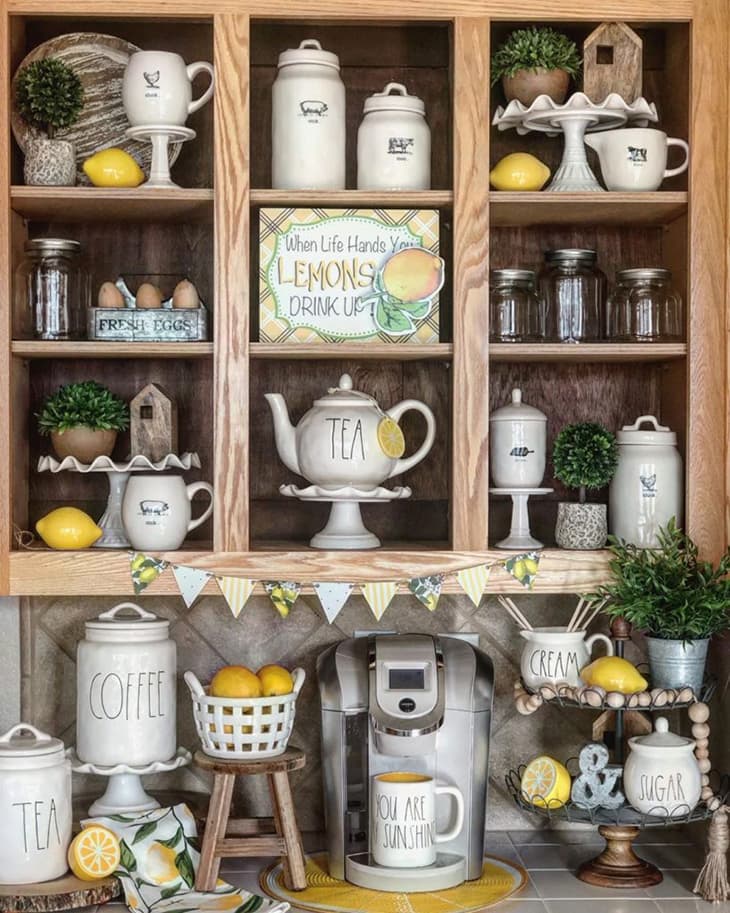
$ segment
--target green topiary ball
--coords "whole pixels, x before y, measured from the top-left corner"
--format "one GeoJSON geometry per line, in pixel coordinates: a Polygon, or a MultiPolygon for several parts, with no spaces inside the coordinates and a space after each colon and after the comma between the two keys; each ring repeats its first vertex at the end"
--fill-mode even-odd
{"type": "Polygon", "coordinates": [[[571,488],[588,489],[599,489],[608,484],[615,473],[618,462],[618,445],[614,434],[598,423],[586,422],[566,426],[558,435],[553,446],[553,460],[555,477],[571,488]]]}
{"type": "Polygon", "coordinates": [[[20,114],[27,123],[46,132],[50,138],[56,129],[69,127],[76,121],[83,106],[84,94],[81,82],[77,74],[69,67],[61,61],[53,58],[46,58],[34,62],[23,68],[18,75],[16,82],[16,105],[20,114]]]}

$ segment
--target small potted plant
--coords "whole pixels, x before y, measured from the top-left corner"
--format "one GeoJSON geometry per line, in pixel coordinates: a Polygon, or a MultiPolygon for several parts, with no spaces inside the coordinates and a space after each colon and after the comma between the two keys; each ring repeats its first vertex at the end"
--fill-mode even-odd
{"type": "Polygon", "coordinates": [[[23,68],[17,76],[15,86],[16,106],[22,118],[32,127],[44,134],[28,138],[25,153],[24,174],[25,184],[33,185],[74,186],[76,179],[76,165],[75,148],[72,142],[55,137],[55,130],[66,128],[75,123],[83,105],[83,89],[78,75],[63,62],[53,58],[45,58],[34,62],[23,68]]]}
{"type": "Polygon", "coordinates": [[[528,108],[539,95],[547,95],[559,105],[565,101],[571,76],[576,79],[581,67],[581,58],[576,44],[565,35],[549,27],[530,27],[513,31],[494,53],[491,63],[491,80],[493,85],[501,80],[507,102],[517,99],[528,108]]]}
{"type": "Polygon", "coordinates": [[[129,424],[129,409],[127,404],[96,381],[87,381],[63,386],[45,402],[41,412],[37,416],[40,434],[49,434],[54,451],[60,459],[70,456],[76,457],[82,463],[89,464],[98,456],[111,455],[119,431],[125,430],[129,424]]]}
{"type": "Polygon", "coordinates": [[[717,565],[699,559],[696,544],[672,521],[658,533],[659,548],[647,549],[612,537],[610,546],[613,580],[592,597],[592,601],[609,599],[603,610],[611,617],[622,617],[647,635],[651,683],[653,687],[666,688],[691,687],[698,694],[703,681],[709,637],[726,629],[730,623],[730,578],[730,548],[717,565]]]}
{"type": "Polygon", "coordinates": [[[595,549],[604,547],[607,537],[607,509],[604,503],[586,503],[586,491],[603,488],[610,482],[617,468],[618,458],[617,442],[614,434],[598,423],[586,422],[566,426],[558,435],[553,446],[553,460],[555,477],[569,487],[579,489],[579,502],[559,502],[555,534],[558,547],[566,549],[595,549]]]}

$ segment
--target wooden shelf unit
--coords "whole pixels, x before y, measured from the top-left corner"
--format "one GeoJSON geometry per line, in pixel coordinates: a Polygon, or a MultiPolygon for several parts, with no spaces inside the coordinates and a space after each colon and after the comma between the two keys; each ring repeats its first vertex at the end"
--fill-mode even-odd
{"type": "MultiPolygon", "coordinates": [[[[635,0],[628,13],[626,0],[540,1],[526,13],[510,0],[427,0],[406,9],[390,0],[346,11],[333,0],[180,0],[172,13],[149,0],[130,0],[122,15],[110,0],[67,0],[61,16],[49,15],[40,0],[8,0],[0,14],[0,45],[11,50],[0,59],[0,117],[8,124],[9,79],[26,51],[55,34],[80,30],[118,34],[140,45],[173,49],[189,60],[214,60],[217,80],[215,100],[189,120],[199,135],[183,149],[172,173],[183,190],[24,187],[21,155],[7,131],[0,152],[0,180],[7,195],[0,220],[0,300],[13,301],[13,279],[26,237],[52,233],[80,239],[88,255],[94,284],[117,275],[189,274],[214,312],[214,342],[182,345],[74,343],[52,344],[31,340],[17,306],[0,311],[0,422],[8,431],[0,471],[0,536],[0,595],[131,594],[127,553],[93,549],[82,553],[15,550],[13,525],[28,529],[44,508],[70,502],[97,512],[103,500],[103,480],[37,475],[33,466],[43,447],[31,420],[43,396],[63,382],[94,376],[126,396],[144,380],[160,380],[182,403],[185,447],[200,451],[204,466],[196,476],[212,481],[216,490],[214,520],[171,559],[220,573],[302,580],[353,579],[398,579],[506,557],[487,546],[505,532],[507,502],[488,498],[488,415],[517,384],[549,417],[549,439],[566,422],[592,418],[615,427],[651,410],[677,431],[686,464],[687,525],[706,555],[718,555],[727,539],[725,501],[730,473],[726,443],[727,310],[724,263],[728,246],[725,137],[715,127],[728,121],[727,55],[728,21],[724,0],[635,0]],[[488,92],[490,49],[512,26],[546,18],[580,41],[600,20],[628,18],[645,40],[644,93],[659,106],[659,128],[691,142],[691,170],[654,194],[506,193],[489,190],[489,170],[506,151],[531,150],[555,170],[562,140],[492,130],[490,122],[500,91],[488,92]],[[441,211],[448,280],[443,297],[441,342],[435,345],[273,346],[257,342],[256,246],[258,209],[263,206],[435,208],[441,211]],[[278,485],[294,480],[277,458],[263,392],[281,390],[295,420],[345,369],[386,407],[406,396],[425,400],[437,413],[438,441],[432,452],[405,480],[415,491],[411,501],[371,507],[366,519],[387,543],[375,553],[320,553],[306,546],[321,522],[321,510],[278,496],[278,485]],[[394,79],[425,99],[434,139],[433,191],[416,193],[290,192],[270,189],[270,90],[278,52],[314,34],[340,55],[347,92],[348,188],[355,187],[354,141],[364,98],[394,79]],[[556,246],[595,246],[609,279],[621,266],[669,266],[687,301],[688,344],[489,345],[488,269],[509,266],[539,267],[544,250],[556,246]]],[[[534,592],[586,592],[608,577],[606,552],[562,552],[547,548],[534,592]]],[[[550,542],[559,490],[534,508],[535,533],[550,542]]],[[[489,589],[524,592],[507,574],[494,573],[489,589]]],[[[177,592],[169,573],[150,587],[149,594],[177,592]]],[[[423,430],[416,420],[403,425],[411,449],[423,430]]]]}

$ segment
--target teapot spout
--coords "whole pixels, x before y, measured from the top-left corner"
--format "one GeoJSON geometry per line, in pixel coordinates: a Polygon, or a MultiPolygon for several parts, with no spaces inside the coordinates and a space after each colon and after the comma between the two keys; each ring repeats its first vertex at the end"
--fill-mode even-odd
{"type": "Polygon", "coordinates": [[[275,440],[279,456],[283,463],[292,471],[301,476],[296,449],[296,432],[290,421],[286,404],[282,395],[277,393],[266,393],[265,397],[271,410],[274,422],[275,440]]]}

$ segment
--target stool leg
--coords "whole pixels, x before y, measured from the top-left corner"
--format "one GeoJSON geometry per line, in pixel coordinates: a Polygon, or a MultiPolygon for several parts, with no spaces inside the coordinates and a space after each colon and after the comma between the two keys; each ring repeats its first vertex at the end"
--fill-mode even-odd
{"type": "Polygon", "coordinates": [[[228,774],[215,774],[214,781],[201,850],[201,856],[195,884],[196,890],[208,892],[214,890],[220,867],[220,858],[216,853],[217,842],[225,837],[230,810],[233,788],[235,781],[235,776],[228,774]]]}
{"type": "Polygon", "coordinates": [[[299,829],[297,824],[288,775],[285,771],[268,775],[272,801],[274,818],[278,834],[284,840],[286,855],[282,857],[285,885],[291,890],[302,890],[306,888],[305,862],[299,829]]]}

